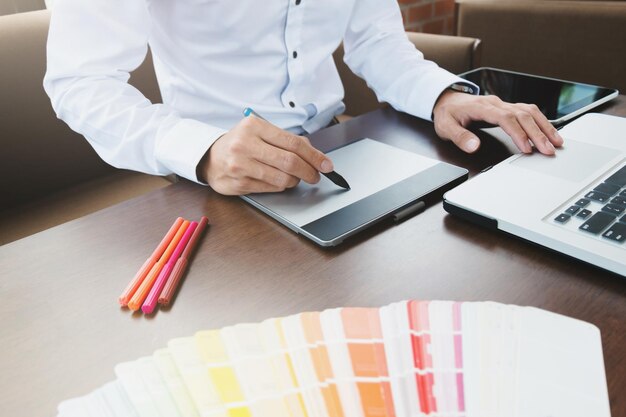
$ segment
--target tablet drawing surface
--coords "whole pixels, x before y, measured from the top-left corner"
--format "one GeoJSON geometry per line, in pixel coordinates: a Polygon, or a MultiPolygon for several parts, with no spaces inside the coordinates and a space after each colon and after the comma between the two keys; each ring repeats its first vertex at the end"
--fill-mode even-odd
{"type": "Polygon", "coordinates": [[[351,190],[343,190],[322,175],[319,183],[313,185],[302,182],[295,188],[279,193],[254,194],[250,196],[258,203],[269,208],[275,213],[291,223],[300,227],[365,198],[435,165],[438,161],[415,154],[371,139],[365,138],[328,153],[335,166],[335,170],[343,176],[351,185],[351,190]]]}
{"type": "Polygon", "coordinates": [[[336,172],[342,175],[351,186],[351,190],[344,190],[323,176],[317,184],[312,185],[301,182],[298,186],[280,193],[254,194],[241,197],[247,202],[297,233],[302,235],[323,246],[335,246],[354,234],[382,220],[393,216],[397,221],[412,216],[425,206],[424,199],[428,196],[444,191],[467,179],[468,170],[394,147],[366,137],[327,153],[334,163],[336,172]]]}

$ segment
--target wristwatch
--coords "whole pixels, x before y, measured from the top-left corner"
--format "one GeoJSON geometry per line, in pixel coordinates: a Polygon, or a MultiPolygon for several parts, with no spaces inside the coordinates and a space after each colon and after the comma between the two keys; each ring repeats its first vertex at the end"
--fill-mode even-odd
{"type": "Polygon", "coordinates": [[[459,92],[471,94],[475,94],[474,88],[468,85],[459,83],[455,83],[448,87],[448,89],[449,89],[459,92]]]}
{"type": "MultiPolygon", "coordinates": [[[[475,90],[475,88],[470,85],[465,84],[461,83],[454,83],[449,86],[449,87],[445,89],[439,97],[441,97],[445,91],[449,90],[453,90],[454,91],[473,95],[478,93],[479,92],[475,90]]],[[[433,107],[433,111],[431,114],[431,119],[434,123],[434,109],[436,106],[439,99],[438,97],[433,107]]]]}

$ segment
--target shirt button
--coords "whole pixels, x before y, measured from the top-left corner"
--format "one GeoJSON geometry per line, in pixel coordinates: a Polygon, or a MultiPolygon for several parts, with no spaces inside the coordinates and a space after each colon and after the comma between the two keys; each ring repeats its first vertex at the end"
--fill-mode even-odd
{"type": "Polygon", "coordinates": [[[301,2],[301,0],[295,0],[295,5],[299,5],[301,2]]]}
{"type": "Polygon", "coordinates": [[[292,101],[290,101],[289,104],[289,106],[293,108],[295,107],[295,103],[292,101]]]}
{"type": "Polygon", "coordinates": [[[294,59],[297,58],[298,54],[297,51],[293,51],[293,54],[292,55],[294,59]]]}

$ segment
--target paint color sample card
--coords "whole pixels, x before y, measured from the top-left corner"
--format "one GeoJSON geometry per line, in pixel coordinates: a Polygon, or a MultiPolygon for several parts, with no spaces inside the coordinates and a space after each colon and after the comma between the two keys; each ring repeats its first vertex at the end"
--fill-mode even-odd
{"type": "Polygon", "coordinates": [[[190,337],[174,339],[153,354],[115,367],[116,380],[84,396],[62,402],[59,406],[59,417],[218,417],[408,417],[421,416],[464,417],[609,417],[610,411],[599,329],[591,324],[535,308],[485,302],[418,301],[401,301],[381,308],[339,308],[265,320],[261,323],[240,324],[216,330],[201,331],[190,337]]]}

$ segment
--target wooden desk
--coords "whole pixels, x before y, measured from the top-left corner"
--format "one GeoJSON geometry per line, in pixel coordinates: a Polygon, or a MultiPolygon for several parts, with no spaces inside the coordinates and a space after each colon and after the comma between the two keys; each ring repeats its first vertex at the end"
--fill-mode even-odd
{"type": "MultiPolygon", "coordinates": [[[[402,299],[486,300],[534,306],[589,321],[601,329],[613,417],[626,415],[626,280],[511,237],[476,226],[446,214],[440,203],[399,225],[380,225],[332,249],[323,249],[299,237],[235,197],[223,197],[197,185],[181,182],[7,245],[0,247],[0,347],[0,402],[5,416],[53,416],[59,401],[86,393],[113,379],[113,366],[151,353],[173,337],[193,335],[194,331],[337,306],[381,306],[402,299]],[[118,308],[117,297],[177,216],[196,219],[207,214],[212,222],[173,307],[150,318],[118,308]]],[[[384,108],[319,133],[311,139],[325,150],[350,138],[367,136],[468,168],[473,173],[510,155],[509,147],[487,139],[478,155],[468,156],[436,138],[430,124],[384,108]]],[[[626,116],[626,97],[622,96],[602,111],[626,116]]]]}

